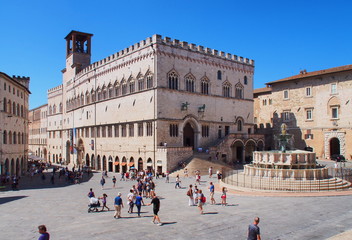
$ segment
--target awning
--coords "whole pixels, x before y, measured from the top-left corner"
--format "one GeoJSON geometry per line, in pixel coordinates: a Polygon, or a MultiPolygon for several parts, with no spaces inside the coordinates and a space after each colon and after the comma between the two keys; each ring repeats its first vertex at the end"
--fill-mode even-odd
{"type": "Polygon", "coordinates": [[[119,165],[119,162],[114,162],[114,165],[119,165]]]}
{"type": "Polygon", "coordinates": [[[126,162],[122,162],[121,165],[122,166],[126,166],[128,164],[126,162]]]}
{"type": "Polygon", "coordinates": [[[131,167],[132,166],[134,166],[134,162],[131,162],[127,165],[131,167]]]}
{"type": "Polygon", "coordinates": [[[148,166],[152,166],[154,164],[152,162],[148,162],[147,165],[148,166]]]}

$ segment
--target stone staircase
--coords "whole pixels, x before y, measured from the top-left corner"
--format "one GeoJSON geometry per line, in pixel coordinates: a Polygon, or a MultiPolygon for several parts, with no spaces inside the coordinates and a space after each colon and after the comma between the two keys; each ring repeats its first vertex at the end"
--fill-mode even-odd
{"type": "Polygon", "coordinates": [[[223,181],[224,183],[232,185],[235,187],[260,190],[279,191],[307,192],[323,191],[327,191],[342,190],[350,188],[352,184],[345,180],[338,178],[330,178],[322,180],[304,180],[282,179],[278,179],[266,177],[256,177],[244,175],[242,171],[241,173],[231,175],[224,178],[223,181]]]}
{"type": "MultiPolygon", "coordinates": [[[[225,163],[218,161],[209,161],[209,159],[210,155],[206,153],[194,153],[193,157],[187,162],[185,167],[188,171],[188,175],[191,176],[195,176],[195,171],[199,170],[202,176],[203,175],[208,175],[208,171],[211,166],[213,169],[213,174],[215,174],[217,170],[222,171],[224,170],[222,169],[231,170],[233,169],[230,166],[225,163]]],[[[173,171],[170,175],[171,177],[175,177],[178,175],[181,177],[185,176],[184,175],[184,168],[180,168],[173,171]]]]}

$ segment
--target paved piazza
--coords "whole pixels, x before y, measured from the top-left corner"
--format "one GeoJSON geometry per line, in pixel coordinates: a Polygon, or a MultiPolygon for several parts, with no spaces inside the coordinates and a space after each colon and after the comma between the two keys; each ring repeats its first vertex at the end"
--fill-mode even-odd
{"type": "MultiPolygon", "coordinates": [[[[87,213],[87,207],[88,201],[87,194],[91,186],[96,194],[100,196],[106,192],[108,196],[108,206],[113,210],[113,200],[118,191],[122,192],[125,204],[127,192],[134,182],[130,181],[123,182],[117,181],[117,189],[112,188],[111,173],[106,181],[105,190],[101,190],[99,182],[102,173],[95,173],[93,177],[80,184],[74,185],[68,185],[57,180],[54,188],[49,182],[49,177],[44,184],[38,175],[32,180],[22,179],[22,190],[14,191],[0,192],[0,201],[1,221],[0,225],[1,239],[38,239],[37,226],[44,223],[47,227],[52,239],[181,239],[246,239],[247,226],[258,215],[261,219],[260,224],[262,239],[325,239],[349,230],[352,219],[352,212],[349,206],[352,196],[320,197],[276,197],[254,196],[238,196],[229,194],[228,201],[230,205],[225,207],[218,205],[205,204],[205,215],[200,215],[197,207],[189,207],[186,193],[187,189],[174,189],[174,179],[170,179],[170,183],[165,183],[164,179],[156,180],[156,194],[161,197],[161,209],[159,215],[164,226],[152,225],[152,206],[142,206],[142,218],[136,218],[137,214],[128,214],[126,205],[122,212],[122,219],[113,219],[114,211],[87,213]]],[[[206,191],[207,202],[209,197],[207,188],[209,181],[208,177],[204,177],[200,188],[206,191]]],[[[182,179],[182,188],[193,182],[193,178],[182,179]]],[[[215,196],[217,201],[220,202],[220,193],[216,192],[215,196]]],[[[144,202],[151,203],[149,199],[144,202]]],[[[342,237],[338,239],[351,239],[342,237]]],[[[121,176],[116,176],[118,180],[121,176]]]]}

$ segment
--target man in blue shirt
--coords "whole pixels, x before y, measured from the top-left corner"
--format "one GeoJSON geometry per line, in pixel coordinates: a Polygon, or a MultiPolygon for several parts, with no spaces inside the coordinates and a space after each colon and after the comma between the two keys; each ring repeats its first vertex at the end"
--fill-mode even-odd
{"type": "Polygon", "coordinates": [[[210,183],[209,189],[210,191],[210,198],[212,206],[214,204],[216,204],[214,197],[215,187],[213,183],[211,181],[210,183]]]}
{"type": "Polygon", "coordinates": [[[39,233],[41,234],[39,238],[37,239],[40,240],[49,240],[50,238],[50,237],[49,233],[48,233],[45,225],[41,225],[39,226],[38,227],[39,233]]]}
{"type": "Polygon", "coordinates": [[[261,240],[260,233],[260,228],[258,227],[259,221],[260,220],[259,217],[256,217],[254,220],[253,224],[249,225],[248,230],[248,236],[247,240],[261,240]]]}
{"type": "Polygon", "coordinates": [[[114,218],[121,218],[121,208],[124,207],[123,204],[123,202],[121,198],[121,193],[119,192],[117,197],[116,197],[114,202],[115,210],[114,218]]]}

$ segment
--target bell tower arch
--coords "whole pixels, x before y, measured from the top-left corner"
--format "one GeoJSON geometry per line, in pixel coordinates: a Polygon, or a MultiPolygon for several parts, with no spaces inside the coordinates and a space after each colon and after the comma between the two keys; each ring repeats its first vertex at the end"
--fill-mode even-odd
{"type": "Polygon", "coordinates": [[[73,71],[73,76],[77,73],[82,69],[90,65],[91,61],[91,39],[93,34],[76,31],[72,30],[65,38],[66,42],[66,67],[65,72],[69,72],[73,71]]]}

